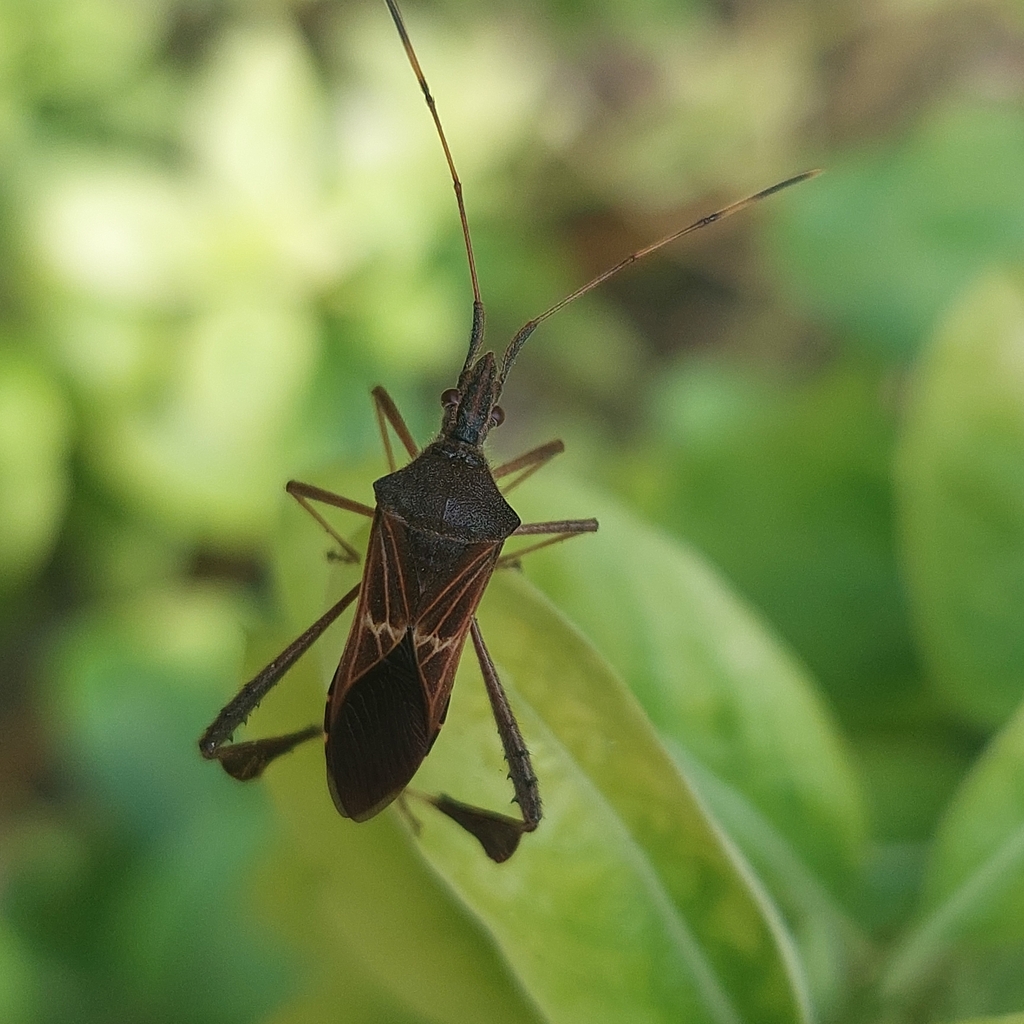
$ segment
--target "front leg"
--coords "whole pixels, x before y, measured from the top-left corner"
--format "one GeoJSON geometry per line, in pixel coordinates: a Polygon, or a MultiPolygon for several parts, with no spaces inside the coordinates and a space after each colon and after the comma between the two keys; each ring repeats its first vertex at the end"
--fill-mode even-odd
{"type": "Polygon", "coordinates": [[[371,393],[378,424],[388,463],[390,472],[395,472],[397,466],[388,431],[388,423],[392,427],[412,460],[419,454],[419,449],[394,401],[384,387],[376,386],[371,393]]]}
{"type": "Polygon", "coordinates": [[[359,552],[337,532],[319,512],[310,503],[314,501],[344,510],[354,512],[372,519],[375,513],[373,508],[362,503],[309,484],[291,480],[286,484],[286,490],[299,504],[328,534],[342,550],[341,560],[357,564],[360,560],[359,552]]]}

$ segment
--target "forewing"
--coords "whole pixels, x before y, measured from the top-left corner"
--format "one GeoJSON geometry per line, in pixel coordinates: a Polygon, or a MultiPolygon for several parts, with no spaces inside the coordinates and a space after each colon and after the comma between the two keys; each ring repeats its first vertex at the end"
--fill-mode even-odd
{"type": "Polygon", "coordinates": [[[420,673],[425,688],[432,721],[439,725],[451,688],[472,617],[491,577],[501,545],[491,543],[466,545],[463,557],[454,572],[422,602],[414,614],[413,641],[420,673]]]}
{"type": "Polygon", "coordinates": [[[427,709],[412,642],[412,635],[409,631],[396,646],[351,685],[343,702],[337,708],[326,735],[326,755],[329,786],[336,805],[341,813],[357,821],[371,818],[403,791],[425,757],[432,737],[429,731],[427,709]]]}
{"type": "Polygon", "coordinates": [[[410,618],[404,566],[408,564],[406,539],[402,530],[379,508],[375,514],[368,545],[359,600],[345,648],[329,694],[326,727],[331,725],[332,709],[345,700],[349,687],[391,652],[407,633],[410,618]]]}
{"type": "Polygon", "coordinates": [[[324,724],[329,787],[339,812],[358,821],[370,817],[398,795],[425,755],[428,720],[409,635],[409,613],[405,574],[407,555],[404,533],[378,508],[371,528],[359,600],[343,655],[329,690],[324,724]]]}

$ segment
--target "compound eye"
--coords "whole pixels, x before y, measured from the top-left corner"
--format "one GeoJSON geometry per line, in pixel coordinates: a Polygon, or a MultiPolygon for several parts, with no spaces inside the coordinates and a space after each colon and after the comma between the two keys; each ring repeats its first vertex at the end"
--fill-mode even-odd
{"type": "Polygon", "coordinates": [[[441,396],[441,405],[446,408],[459,405],[461,397],[460,392],[455,388],[445,389],[441,396]]]}
{"type": "Polygon", "coordinates": [[[499,406],[494,406],[491,411],[489,419],[489,426],[492,428],[498,427],[504,422],[505,416],[503,409],[499,406]]]}

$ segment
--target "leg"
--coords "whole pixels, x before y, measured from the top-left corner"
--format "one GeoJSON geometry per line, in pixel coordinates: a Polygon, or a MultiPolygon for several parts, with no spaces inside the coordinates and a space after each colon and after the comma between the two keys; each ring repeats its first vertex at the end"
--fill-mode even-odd
{"type": "Polygon", "coordinates": [[[526,746],[475,618],[471,625],[471,634],[504,752],[515,794],[515,801],[519,806],[522,815],[520,819],[474,807],[443,795],[423,798],[452,819],[477,838],[490,858],[500,864],[514,854],[522,834],[534,831],[541,820],[542,808],[537,782],[526,746]]]}
{"type": "Polygon", "coordinates": [[[406,821],[414,835],[418,838],[421,833],[422,829],[422,822],[414,814],[407,798],[408,790],[402,793],[396,798],[395,805],[398,811],[406,821]]]}
{"type": "Polygon", "coordinates": [[[292,480],[287,483],[286,490],[318,523],[339,546],[343,553],[340,560],[357,563],[361,560],[358,551],[335,531],[323,516],[313,508],[309,501],[316,501],[373,518],[374,508],[311,485],[292,480]]]}
{"type": "Polygon", "coordinates": [[[272,760],[294,748],[298,744],[323,733],[319,724],[289,735],[232,744],[228,742],[236,728],[243,724],[262,699],[306,651],[357,597],[360,589],[358,584],[343,597],[250,681],[244,685],[237,695],[223,709],[199,740],[199,748],[203,757],[209,760],[219,760],[226,771],[235,778],[247,780],[257,777],[272,760]]]}
{"type": "Polygon", "coordinates": [[[511,536],[519,536],[545,534],[554,534],[549,539],[532,544],[500,557],[496,564],[496,568],[506,568],[517,564],[520,558],[524,555],[584,533],[596,532],[599,527],[596,519],[591,519],[542,522],[521,525],[511,536]]]}
{"type": "Polygon", "coordinates": [[[397,467],[387,428],[388,422],[401,441],[411,460],[419,454],[418,447],[397,407],[386,390],[381,386],[376,386],[371,393],[390,471],[394,472],[397,467]]]}
{"type": "Polygon", "coordinates": [[[260,776],[269,763],[304,742],[323,735],[322,725],[314,724],[305,729],[282,736],[242,742],[221,747],[212,756],[219,761],[226,772],[238,781],[249,781],[260,776]]]}
{"type": "MultiPolygon", "coordinates": [[[[333,529],[323,516],[312,507],[310,501],[316,501],[373,518],[374,509],[364,504],[316,487],[296,481],[290,481],[285,488],[342,549],[342,561],[356,562],[360,560],[359,553],[333,529]]],[[[372,393],[377,419],[391,472],[397,469],[387,427],[388,422],[398,435],[412,459],[418,454],[418,448],[394,402],[383,387],[376,387],[372,393]]]]}
{"type": "Polygon", "coordinates": [[[516,487],[554,457],[564,451],[564,443],[560,440],[555,440],[525,453],[518,457],[493,469],[492,474],[495,480],[507,475],[515,473],[520,474],[503,488],[503,493],[507,493],[516,487]]]}

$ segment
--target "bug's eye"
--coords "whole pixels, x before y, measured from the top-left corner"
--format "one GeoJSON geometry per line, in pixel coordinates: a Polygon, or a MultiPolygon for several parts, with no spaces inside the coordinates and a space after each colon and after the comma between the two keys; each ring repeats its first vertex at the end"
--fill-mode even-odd
{"type": "Polygon", "coordinates": [[[489,419],[489,426],[492,428],[500,426],[504,422],[505,416],[503,409],[499,406],[494,406],[491,411],[489,419]]]}
{"type": "Polygon", "coordinates": [[[441,396],[441,405],[446,408],[452,406],[458,405],[461,398],[460,392],[455,388],[445,389],[441,396]]]}

